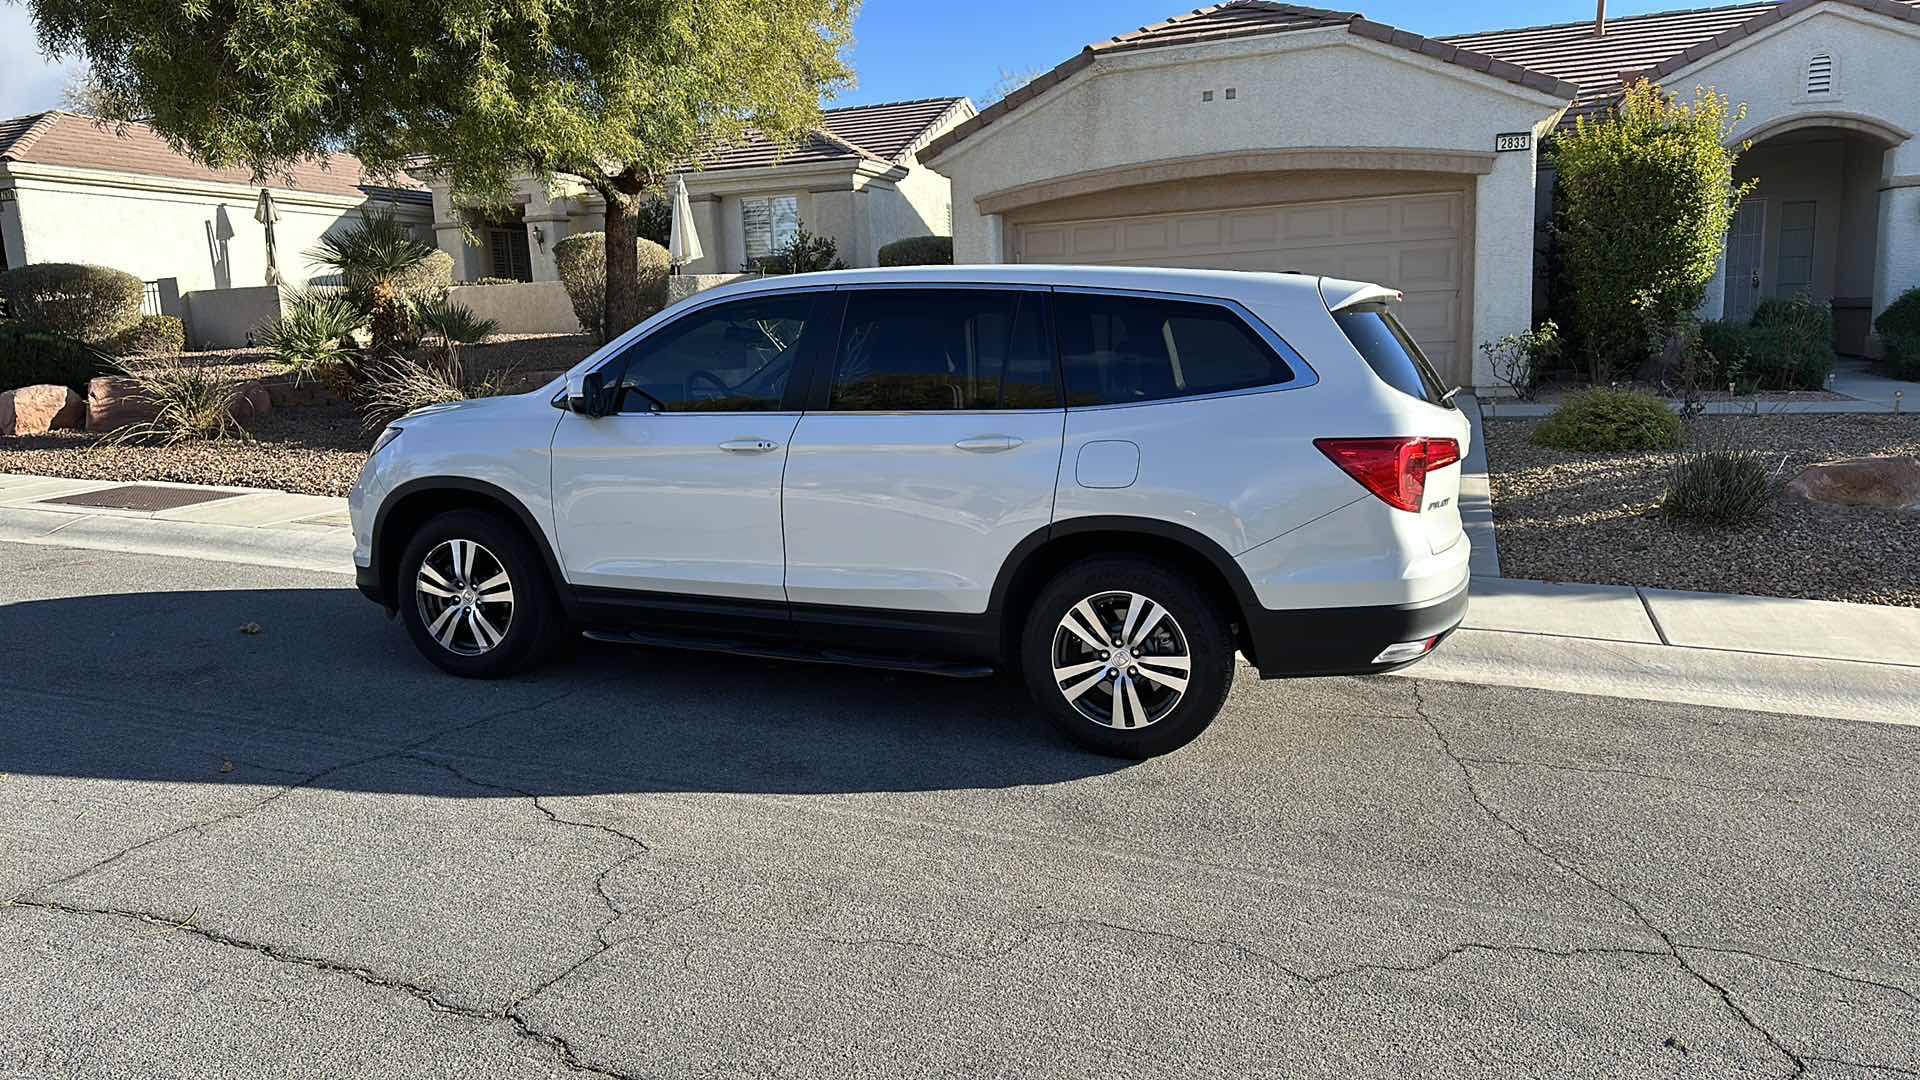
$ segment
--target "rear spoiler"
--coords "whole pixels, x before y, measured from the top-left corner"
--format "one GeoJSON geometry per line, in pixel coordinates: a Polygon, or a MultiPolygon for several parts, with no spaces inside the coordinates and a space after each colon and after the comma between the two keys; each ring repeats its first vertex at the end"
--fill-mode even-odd
{"type": "Polygon", "coordinates": [[[1326,278],[1322,278],[1319,283],[1321,293],[1328,310],[1335,313],[1372,305],[1383,305],[1400,302],[1405,297],[1401,292],[1373,284],[1326,278]]]}

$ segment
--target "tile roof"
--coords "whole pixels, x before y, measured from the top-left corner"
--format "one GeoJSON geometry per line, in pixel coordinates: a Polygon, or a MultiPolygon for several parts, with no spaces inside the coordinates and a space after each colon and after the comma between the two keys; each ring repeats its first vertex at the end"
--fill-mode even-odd
{"type": "Polygon", "coordinates": [[[972,104],[965,97],[945,97],[823,110],[822,125],[797,146],[782,148],[755,135],[739,145],[715,151],[703,158],[701,168],[706,171],[811,163],[845,159],[864,159],[891,165],[901,163],[910,152],[917,150],[931,128],[958,109],[971,116],[972,104]]]}
{"type": "Polygon", "coordinates": [[[1366,19],[1357,13],[1260,0],[1228,0],[1087,46],[1081,52],[930,143],[928,157],[942,153],[1107,54],[1153,48],[1195,45],[1258,36],[1344,26],[1351,35],[1399,47],[1571,101],[1579,89],[1572,83],[1458,45],[1424,37],[1366,19]]]}
{"type": "MultiPolygon", "coordinates": [[[[1786,3],[1767,2],[1609,18],[1604,35],[1595,35],[1593,20],[1451,36],[1441,40],[1579,85],[1579,94],[1568,116],[1601,108],[1623,89],[1623,76],[1659,78],[1821,0],[1790,0],[1786,3]]],[[[1840,0],[1862,8],[1920,22],[1920,0],[1840,0]]]]}
{"type": "Polygon", "coordinates": [[[143,125],[103,125],[88,117],[59,110],[0,120],[0,161],[102,170],[196,181],[271,187],[322,194],[353,197],[376,196],[410,202],[429,202],[428,190],[408,178],[374,180],[354,157],[336,153],[321,161],[302,162],[281,175],[257,178],[246,168],[212,169],[172,150],[161,136],[143,125]]]}

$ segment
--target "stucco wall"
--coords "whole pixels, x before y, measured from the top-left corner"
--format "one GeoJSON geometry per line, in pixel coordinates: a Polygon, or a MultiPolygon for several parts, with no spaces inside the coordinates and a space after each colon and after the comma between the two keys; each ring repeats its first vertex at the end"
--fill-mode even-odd
{"type": "MultiPolygon", "coordinates": [[[[1841,123],[1864,117],[1906,135],[1920,132],[1920,27],[1848,6],[1828,5],[1809,9],[1667,78],[1668,90],[1681,91],[1703,84],[1747,105],[1747,118],[1733,136],[1737,141],[1789,119],[1830,117],[1841,123]],[[1815,54],[1825,52],[1834,57],[1834,90],[1825,96],[1805,93],[1806,62],[1815,54]]],[[[1903,291],[1920,286],[1920,139],[1903,137],[1881,156],[1872,295],[1875,313],[1903,291]]]]}
{"type": "Polygon", "coordinates": [[[497,285],[476,285],[456,286],[449,290],[450,299],[466,306],[482,317],[497,320],[500,333],[577,333],[581,330],[564,287],[556,280],[497,285]]]}
{"type": "MultiPolygon", "coordinates": [[[[253,218],[258,189],[86,172],[86,181],[18,175],[14,184],[20,251],[10,250],[28,262],[80,262],[111,266],[147,280],[177,278],[180,293],[265,284],[265,228],[253,218]]],[[[305,256],[322,235],[356,220],[362,211],[351,200],[275,190],[280,222],[275,227],[277,261],[284,280],[298,284],[326,271],[305,256]]],[[[430,218],[426,207],[401,203],[395,207],[402,218],[424,228],[430,218]]]]}
{"type": "Polygon", "coordinates": [[[183,317],[190,347],[197,349],[233,348],[247,345],[250,336],[257,340],[259,328],[281,316],[283,292],[275,286],[252,286],[227,289],[201,290],[185,293],[182,297],[183,317]]]}
{"type": "MultiPolygon", "coordinates": [[[[1353,147],[1488,152],[1500,132],[1547,130],[1564,104],[1485,75],[1351,35],[1337,27],[1195,46],[1110,54],[939,156],[933,165],[952,179],[956,262],[1005,262],[1010,228],[1001,216],[983,212],[977,200],[1024,184],[1139,163],[1240,151],[1353,147]],[[1201,101],[1204,90],[1214,90],[1214,101],[1201,101]]],[[[1476,342],[1527,329],[1531,315],[1535,154],[1501,153],[1474,183],[1474,257],[1470,337],[1476,342]]]]}

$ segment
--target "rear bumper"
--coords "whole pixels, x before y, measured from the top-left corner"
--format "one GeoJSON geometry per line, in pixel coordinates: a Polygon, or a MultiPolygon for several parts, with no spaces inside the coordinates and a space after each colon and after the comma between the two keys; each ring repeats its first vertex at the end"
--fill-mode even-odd
{"type": "Polygon", "coordinates": [[[1395,671],[1419,660],[1377,665],[1372,660],[1390,645],[1449,634],[1463,621],[1468,606],[1469,584],[1463,581],[1456,591],[1437,599],[1414,604],[1289,610],[1257,608],[1247,612],[1249,637],[1261,678],[1279,678],[1371,674],[1395,671]]]}

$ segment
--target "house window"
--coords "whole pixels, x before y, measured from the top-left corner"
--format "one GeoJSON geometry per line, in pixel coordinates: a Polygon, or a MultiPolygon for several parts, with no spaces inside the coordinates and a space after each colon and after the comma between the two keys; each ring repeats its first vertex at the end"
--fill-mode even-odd
{"type": "Polygon", "coordinates": [[[1834,69],[1834,62],[1832,54],[1823,52],[1815,55],[1808,61],[1805,89],[1806,95],[1828,95],[1833,91],[1834,69]]]}
{"type": "Polygon", "coordinates": [[[490,262],[490,276],[526,282],[532,280],[529,242],[525,226],[492,226],[486,231],[487,246],[490,262]]]}
{"type": "Polygon", "coordinates": [[[799,226],[798,201],[795,195],[776,196],[740,199],[740,207],[745,258],[750,265],[783,249],[793,241],[799,226]]]}
{"type": "Polygon", "coordinates": [[[1815,242],[1816,206],[1815,201],[1790,201],[1783,204],[1778,250],[1775,295],[1782,297],[1810,296],[1813,288],[1812,271],[1815,242]]]}

